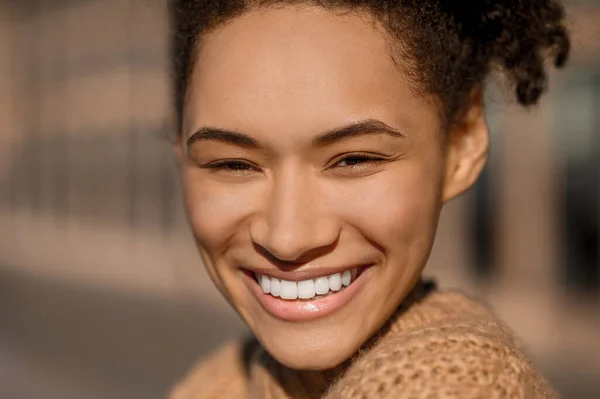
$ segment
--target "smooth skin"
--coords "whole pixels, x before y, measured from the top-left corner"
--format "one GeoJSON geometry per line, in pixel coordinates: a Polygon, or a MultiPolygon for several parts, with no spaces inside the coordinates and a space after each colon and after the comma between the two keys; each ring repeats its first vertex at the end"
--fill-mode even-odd
{"type": "Polygon", "coordinates": [[[386,321],[418,280],[430,254],[442,204],[467,190],[480,174],[487,157],[489,142],[480,89],[473,92],[471,103],[463,119],[446,130],[436,97],[417,93],[394,62],[386,33],[366,14],[354,13],[338,14],[313,6],[282,6],[249,12],[207,33],[202,40],[188,90],[181,139],[175,149],[178,156],[186,210],[198,247],[212,280],[272,356],[291,368],[311,370],[330,369],[352,356],[386,321]],[[265,311],[246,285],[244,269],[250,267],[285,270],[322,269],[372,264],[364,276],[364,287],[343,307],[328,316],[304,322],[289,322],[274,317],[265,311]]]}

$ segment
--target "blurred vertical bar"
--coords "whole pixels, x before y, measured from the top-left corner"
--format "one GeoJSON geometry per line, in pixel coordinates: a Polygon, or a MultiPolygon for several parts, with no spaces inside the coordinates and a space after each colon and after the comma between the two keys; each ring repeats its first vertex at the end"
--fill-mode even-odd
{"type": "Polygon", "coordinates": [[[173,182],[175,178],[170,146],[165,129],[171,128],[167,124],[169,108],[169,98],[166,69],[166,17],[163,6],[159,2],[149,3],[139,0],[134,0],[131,24],[133,28],[132,35],[131,68],[133,73],[132,94],[132,112],[137,153],[136,165],[138,179],[136,208],[135,212],[139,227],[150,227],[166,233],[173,213],[173,182]]]}
{"type": "Polygon", "coordinates": [[[529,295],[537,293],[541,296],[554,294],[556,282],[555,272],[557,265],[557,248],[558,238],[555,197],[551,194],[555,191],[557,166],[553,160],[551,142],[551,114],[547,107],[541,107],[528,114],[515,112],[515,106],[510,106],[506,112],[505,128],[502,135],[501,151],[505,156],[501,165],[501,177],[498,203],[501,210],[498,242],[501,247],[498,263],[502,267],[498,271],[501,282],[515,288],[520,285],[523,292],[529,295]]]}
{"type": "Polygon", "coordinates": [[[557,102],[555,121],[557,141],[562,170],[561,184],[558,193],[561,200],[560,217],[563,233],[561,249],[561,275],[571,292],[582,292],[597,295],[600,291],[600,141],[600,117],[598,113],[600,106],[600,74],[593,69],[583,68],[580,70],[569,74],[562,89],[563,95],[557,102]]]}
{"type": "Polygon", "coordinates": [[[46,4],[39,2],[39,8],[33,17],[35,22],[37,60],[36,65],[38,80],[38,91],[35,99],[37,111],[33,117],[35,121],[35,131],[37,136],[34,141],[35,147],[34,161],[36,166],[34,185],[31,190],[35,192],[36,202],[34,208],[36,214],[51,214],[51,207],[53,183],[54,161],[63,150],[57,141],[56,120],[57,112],[61,99],[54,90],[55,86],[54,81],[60,78],[60,73],[57,68],[58,53],[57,55],[58,34],[57,23],[50,18],[45,8],[46,4]],[[47,97],[52,97],[52,101],[45,101],[47,97]]]}
{"type": "Polygon", "coordinates": [[[55,45],[56,56],[59,60],[56,64],[56,73],[53,87],[56,94],[57,99],[52,95],[44,97],[49,100],[56,103],[55,116],[57,123],[55,127],[56,147],[59,152],[55,159],[55,165],[56,171],[54,185],[54,212],[61,220],[68,215],[69,207],[69,197],[68,195],[72,181],[69,164],[71,147],[68,140],[67,110],[68,96],[67,87],[66,83],[69,70],[69,62],[68,51],[70,40],[68,33],[68,15],[61,12],[59,21],[56,20],[52,28],[59,33],[57,40],[59,45],[55,45]]]}
{"type": "MultiPolygon", "coordinates": [[[[600,114],[596,111],[593,130],[594,144],[592,148],[592,158],[591,162],[596,171],[595,190],[596,229],[595,255],[596,265],[596,291],[597,299],[600,300],[600,114]]],[[[595,75],[594,88],[596,94],[595,99],[595,109],[600,111],[600,72],[595,75]]]]}
{"type": "MultiPolygon", "coordinates": [[[[128,166],[128,195],[129,193],[128,203],[129,207],[128,212],[129,228],[135,229],[137,222],[137,210],[140,201],[139,190],[138,167],[140,160],[138,137],[138,129],[133,112],[128,112],[126,119],[126,133],[128,137],[128,158],[126,162],[128,166]]],[[[127,92],[129,109],[133,111],[136,98],[135,88],[136,83],[135,46],[134,42],[133,9],[134,5],[131,0],[123,1],[126,25],[125,30],[126,36],[123,41],[127,47],[125,63],[127,67],[127,73],[129,81],[128,94],[127,92]]]]}
{"type": "Polygon", "coordinates": [[[15,134],[17,130],[15,114],[15,81],[16,76],[13,74],[16,68],[15,49],[14,43],[16,39],[14,34],[16,14],[15,6],[10,2],[0,2],[0,103],[4,105],[0,109],[0,205],[7,206],[12,208],[13,202],[13,183],[12,174],[10,170],[10,161],[14,156],[13,151],[16,147],[14,143],[15,139],[15,134]]]}
{"type": "Polygon", "coordinates": [[[31,196],[30,201],[31,210],[35,213],[41,211],[43,206],[42,195],[42,188],[44,152],[43,142],[45,134],[41,122],[42,118],[41,99],[42,93],[43,73],[46,61],[43,57],[43,36],[44,32],[42,22],[44,2],[33,2],[36,6],[35,11],[30,15],[32,19],[32,56],[31,65],[33,69],[30,81],[33,87],[33,94],[30,98],[30,105],[28,108],[28,113],[30,117],[29,123],[31,141],[33,146],[32,153],[32,160],[34,167],[33,172],[29,181],[30,186],[28,190],[31,196]]]}
{"type": "Polygon", "coordinates": [[[16,204],[33,212],[38,208],[40,173],[40,157],[42,150],[39,145],[40,135],[40,128],[39,124],[40,114],[39,100],[40,92],[40,75],[41,65],[40,48],[41,32],[38,17],[41,5],[37,2],[25,2],[18,5],[22,10],[22,25],[20,33],[22,34],[18,49],[23,61],[21,65],[23,73],[23,87],[24,97],[21,106],[21,115],[25,136],[22,153],[18,155],[18,164],[14,171],[16,175],[16,204]]]}

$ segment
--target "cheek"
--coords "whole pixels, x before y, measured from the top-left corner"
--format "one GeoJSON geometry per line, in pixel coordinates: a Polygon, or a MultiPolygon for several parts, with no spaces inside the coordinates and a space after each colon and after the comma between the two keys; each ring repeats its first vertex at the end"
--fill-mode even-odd
{"type": "MultiPolygon", "coordinates": [[[[375,175],[370,180],[360,183],[360,187],[354,188],[355,195],[348,196],[345,200],[339,202],[346,204],[343,208],[343,218],[361,231],[361,233],[381,247],[389,254],[394,254],[401,250],[409,252],[424,249],[431,245],[435,231],[441,205],[440,200],[440,186],[439,171],[432,171],[431,168],[416,164],[414,165],[403,165],[399,168],[375,175]]],[[[411,256],[408,252],[404,256],[411,256]]]]}
{"type": "Polygon", "coordinates": [[[196,240],[203,248],[212,257],[225,250],[227,244],[239,231],[244,219],[251,211],[253,201],[250,200],[256,195],[255,190],[243,185],[236,187],[223,187],[224,185],[209,181],[205,179],[194,179],[189,177],[183,182],[185,207],[196,240]]]}

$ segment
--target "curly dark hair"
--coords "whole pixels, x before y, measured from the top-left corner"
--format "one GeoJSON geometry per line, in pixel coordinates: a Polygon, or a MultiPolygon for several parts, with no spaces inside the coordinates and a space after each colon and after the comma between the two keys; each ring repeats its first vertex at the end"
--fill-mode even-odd
{"type": "Polygon", "coordinates": [[[536,103],[546,87],[547,79],[545,61],[550,58],[556,67],[562,67],[568,59],[570,43],[565,23],[565,11],[559,0],[170,0],[170,10],[172,33],[173,84],[177,123],[180,131],[189,75],[193,69],[196,51],[204,33],[253,9],[293,4],[311,4],[336,12],[367,11],[386,30],[397,45],[393,47],[392,56],[396,61],[401,55],[403,62],[396,63],[408,77],[416,90],[435,95],[441,105],[441,114],[447,124],[455,121],[466,107],[473,89],[484,84],[486,78],[492,69],[499,68],[514,88],[518,102],[526,107],[536,103]]]}

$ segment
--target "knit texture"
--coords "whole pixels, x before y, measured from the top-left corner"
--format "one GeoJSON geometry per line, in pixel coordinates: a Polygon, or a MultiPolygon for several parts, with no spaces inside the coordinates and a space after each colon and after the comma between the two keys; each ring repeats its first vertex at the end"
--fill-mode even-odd
{"type": "Polygon", "coordinates": [[[169,399],[229,399],[234,398],[301,399],[440,398],[482,399],[507,398],[555,398],[554,393],[543,377],[539,375],[525,355],[519,343],[510,330],[500,323],[486,306],[456,291],[441,292],[431,289],[419,289],[406,299],[387,324],[351,359],[336,369],[322,372],[296,371],[283,366],[270,356],[255,339],[229,344],[193,368],[188,375],[170,394],[169,399]]]}

